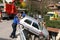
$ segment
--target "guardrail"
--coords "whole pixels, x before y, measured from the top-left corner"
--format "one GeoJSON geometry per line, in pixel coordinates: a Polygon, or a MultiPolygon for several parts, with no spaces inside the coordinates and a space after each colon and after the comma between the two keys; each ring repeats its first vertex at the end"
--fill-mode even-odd
{"type": "Polygon", "coordinates": [[[48,32],[49,31],[58,33],[60,29],[57,28],[47,27],[48,32]]]}

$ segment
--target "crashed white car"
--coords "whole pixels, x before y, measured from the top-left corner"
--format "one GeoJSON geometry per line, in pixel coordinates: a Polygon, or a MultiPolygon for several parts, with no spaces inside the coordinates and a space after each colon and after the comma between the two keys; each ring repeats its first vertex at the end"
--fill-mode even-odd
{"type": "Polygon", "coordinates": [[[25,16],[24,18],[20,20],[20,24],[21,24],[25,27],[23,28],[34,34],[40,37],[41,36],[45,37],[47,40],[49,38],[49,34],[45,27],[42,27],[40,23],[39,25],[39,22],[35,19],[29,16],[25,16]]]}

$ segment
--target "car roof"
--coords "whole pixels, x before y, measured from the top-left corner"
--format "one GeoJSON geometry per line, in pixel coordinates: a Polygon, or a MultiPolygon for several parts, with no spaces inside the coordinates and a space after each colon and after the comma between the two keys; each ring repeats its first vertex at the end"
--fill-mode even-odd
{"type": "Polygon", "coordinates": [[[38,20],[37,20],[32,17],[26,15],[25,18],[31,20],[36,23],[38,24],[38,20]]]}

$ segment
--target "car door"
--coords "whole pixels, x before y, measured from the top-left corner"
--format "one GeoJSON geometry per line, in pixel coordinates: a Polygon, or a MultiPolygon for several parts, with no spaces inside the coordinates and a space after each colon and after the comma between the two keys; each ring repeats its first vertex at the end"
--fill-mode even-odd
{"type": "Polygon", "coordinates": [[[31,28],[32,21],[28,19],[25,19],[24,22],[24,28],[29,31],[29,28],[31,31],[30,27],[31,28]]]}
{"type": "Polygon", "coordinates": [[[25,19],[24,22],[24,28],[34,34],[39,35],[40,31],[39,32],[38,24],[32,22],[34,21],[27,19],[25,19]]]}
{"type": "Polygon", "coordinates": [[[34,34],[39,35],[41,31],[40,29],[39,31],[39,27],[37,23],[34,22],[33,21],[31,30],[34,34]],[[32,30],[32,28],[33,28],[33,29],[32,30]]]}

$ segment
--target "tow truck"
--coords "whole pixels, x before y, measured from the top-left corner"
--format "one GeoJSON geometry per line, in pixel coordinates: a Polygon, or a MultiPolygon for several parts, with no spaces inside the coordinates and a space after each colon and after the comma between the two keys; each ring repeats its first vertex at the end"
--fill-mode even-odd
{"type": "Polygon", "coordinates": [[[13,2],[10,3],[6,2],[8,3],[4,2],[7,0],[3,0],[3,4],[2,2],[0,5],[2,12],[2,19],[4,20],[5,19],[9,19],[14,18],[14,17],[17,13],[17,9],[13,2]]]}

